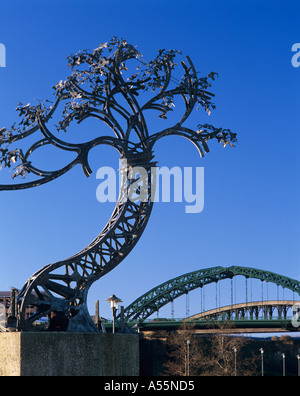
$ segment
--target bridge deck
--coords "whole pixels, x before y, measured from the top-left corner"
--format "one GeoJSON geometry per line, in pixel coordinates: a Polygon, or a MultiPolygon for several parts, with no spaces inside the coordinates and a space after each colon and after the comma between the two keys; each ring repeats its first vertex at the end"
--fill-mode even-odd
{"type": "Polygon", "coordinates": [[[300,327],[296,327],[292,325],[293,307],[297,307],[297,313],[300,309],[300,301],[288,300],[270,300],[268,301],[261,301],[242,303],[222,307],[203,312],[183,319],[157,319],[141,321],[128,321],[129,328],[137,325],[142,333],[146,335],[153,335],[157,333],[172,331],[177,331],[184,321],[195,324],[195,332],[199,334],[205,334],[214,333],[218,327],[218,322],[224,320],[228,320],[232,325],[231,333],[254,333],[295,332],[300,331],[300,327]],[[273,314],[277,308],[278,316],[273,314]],[[292,310],[291,315],[288,315],[288,310],[292,310]],[[232,314],[226,317],[227,313],[232,314]],[[261,311],[261,316],[258,315],[261,311]]]}

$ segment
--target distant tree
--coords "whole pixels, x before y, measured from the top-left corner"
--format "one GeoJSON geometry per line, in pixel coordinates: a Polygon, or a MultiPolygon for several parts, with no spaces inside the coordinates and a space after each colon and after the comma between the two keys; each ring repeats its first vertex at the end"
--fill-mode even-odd
{"type": "Polygon", "coordinates": [[[199,375],[199,369],[203,355],[201,350],[199,350],[199,344],[197,339],[195,336],[195,325],[184,322],[179,328],[177,332],[170,334],[167,340],[167,344],[169,349],[168,356],[168,360],[165,366],[166,370],[165,375],[176,376],[199,375]]]}
{"type": "Polygon", "coordinates": [[[215,376],[248,376],[255,375],[257,369],[256,364],[256,360],[251,354],[247,353],[247,346],[250,340],[242,336],[237,336],[232,334],[232,325],[225,323],[221,324],[218,322],[214,324],[214,332],[203,337],[196,334],[195,329],[195,325],[185,323],[179,328],[178,332],[170,335],[167,340],[169,350],[167,363],[165,365],[166,369],[165,374],[172,375],[185,376],[189,371],[189,375],[215,376]],[[187,344],[189,340],[189,349],[187,344]]]}
{"type": "Polygon", "coordinates": [[[282,334],[284,335],[280,335],[279,341],[282,341],[286,343],[289,343],[293,344],[293,340],[291,336],[289,335],[282,334]]]}
{"type": "Polygon", "coordinates": [[[218,323],[215,333],[211,337],[209,354],[204,362],[205,367],[204,371],[206,375],[223,376],[246,376],[253,375],[256,371],[255,358],[251,356],[246,356],[245,350],[248,343],[251,341],[243,336],[232,335],[233,326],[229,323],[218,323]]]}

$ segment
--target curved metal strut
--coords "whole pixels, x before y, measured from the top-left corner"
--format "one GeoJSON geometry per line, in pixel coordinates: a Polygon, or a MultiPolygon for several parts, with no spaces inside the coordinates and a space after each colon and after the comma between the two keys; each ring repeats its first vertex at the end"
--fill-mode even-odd
{"type": "MultiPolygon", "coordinates": [[[[153,205],[151,198],[151,186],[148,187],[149,195],[147,201],[135,203],[126,198],[127,182],[124,176],[119,200],[111,217],[104,229],[94,241],[82,251],[70,258],[44,267],[30,278],[19,293],[20,314],[19,323],[20,328],[25,331],[32,330],[34,322],[53,312],[64,312],[68,320],[68,331],[96,331],[95,325],[90,318],[87,308],[87,296],[90,286],[97,280],[117,266],[131,251],[141,236],[147,224],[153,205]],[[26,307],[29,305],[37,307],[37,312],[30,317],[26,317],[26,307]]],[[[151,162],[148,167],[150,181],[151,162]]],[[[130,170],[131,166],[126,171],[130,170]]]]}

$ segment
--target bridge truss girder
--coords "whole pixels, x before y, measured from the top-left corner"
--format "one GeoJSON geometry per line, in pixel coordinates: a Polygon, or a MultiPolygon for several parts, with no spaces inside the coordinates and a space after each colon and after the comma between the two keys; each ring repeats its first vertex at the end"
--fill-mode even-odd
{"type": "Polygon", "coordinates": [[[251,278],[258,279],[262,281],[269,282],[290,290],[300,295],[300,282],[294,279],[290,278],[268,271],[247,267],[236,266],[226,267],[217,266],[188,273],[172,279],[152,289],[136,300],[124,309],[124,318],[126,322],[139,320],[143,321],[168,303],[172,302],[177,298],[197,288],[202,288],[206,285],[218,282],[225,279],[231,279],[238,275],[243,276],[247,279],[251,278]]]}
{"type": "Polygon", "coordinates": [[[264,301],[252,302],[236,304],[219,308],[214,309],[197,314],[189,317],[187,320],[217,319],[228,320],[243,320],[247,318],[252,320],[262,318],[265,320],[271,320],[275,318],[279,320],[283,319],[286,320],[288,316],[290,310],[294,314],[293,308],[295,304],[300,305],[299,301],[282,301],[264,301]]]}

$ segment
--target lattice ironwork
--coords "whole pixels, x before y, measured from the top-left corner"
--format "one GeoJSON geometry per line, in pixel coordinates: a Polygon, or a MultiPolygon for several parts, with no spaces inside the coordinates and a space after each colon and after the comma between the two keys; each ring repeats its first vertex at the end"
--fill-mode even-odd
{"type": "Polygon", "coordinates": [[[300,282],[296,280],[271,272],[258,269],[238,266],[224,267],[219,266],[200,270],[185,274],[170,280],[152,289],[136,300],[124,310],[125,321],[144,320],[167,304],[173,301],[177,298],[191,291],[209,284],[218,282],[225,279],[231,279],[235,276],[241,275],[247,278],[253,278],[272,283],[295,292],[300,296],[300,282]]]}
{"type": "MultiPolygon", "coordinates": [[[[236,134],[227,129],[217,128],[209,124],[200,125],[194,130],[183,125],[195,107],[202,107],[209,113],[215,106],[212,100],[214,95],[208,91],[217,73],[212,73],[204,77],[199,77],[189,57],[177,64],[178,52],[161,50],[153,61],[145,62],[136,48],[125,41],[114,38],[93,51],[82,51],[67,58],[72,71],[71,75],[64,81],[59,82],[54,88],[55,96],[55,103],[48,108],[47,102],[17,107],[21,117],[18,128],[14,125],[11,129],[1,128],[0,133],[0,164],[4,168],[14,168],[13,178],[25,177],[29,174],[36,176],[36,180],[25,182],[0,185],[0,190],[17,190],[39,186],[55,179],[69,171],[76,165],[81,165],[86,176],[90,176],[92,172],[88,160],[89,151],[98,145],[110,145],[118,151],[122,159],[127,161],[127,165],[122,171],[128,174],[135,166],[143,166],[149,174],[154,164],[153,146],[160,138],[170,135],[177,135],[189,139],[197,148],[201,156],[209,151],[207,143],[209,139],[216,139],[225,146],[232,146],[236,139],[236,134]],[[106,124],[110,129],[113,136],[99,136],[94,139],[80,144],[66,142],[52,130],[51,121],[61,105],[64,105],[61,119],[57,125],[57,130],[66,132],[72,122],[82,123],[87,119],[92,117],[106,124]],[[53,171],[47,171],[39,168],[31,163],[31,155],[42,147],[51,145],[62,150],[76,154],[76,158],[63,168],[53,171]],[[158,112],[159,118],[166,119],[172,109],[176,98],[183,98],[184,108],[183,114],[176,123],[154,134],[149,133],[145,113],[150,110],[158,112]],[[40,135],[25,153],[17,146],[18,142],[39,134],[40,135]],[[184,75],[180,80],[176,80],[172,73],[181,67],[184,75]],[[144,102],[140,99],[143,95],[147,98],[144,102]]],[[[49,329],[54,330],[81,331],[98,331],[90,318],[87,307],[87,294],[92,283],[110,271],[126,257],[141,237],[151,213],[153,204],[151,196],[151,177],[148,177],[147,194],[147,202],[140,200],[133,202],[127,198],[128,180],[124,177],[120,195],[113,214],[105,227],[95,240],[84,249],[70,258],[46,266],[31,276],[19,292],[17,324],[19,331],[33,331],[35,322],[46,315],[52,318],[49,329]],[[32,316],[26,317],[27,305],[36,306],[36,311],[32,316]]],[[[140,178],[136,177],[130,182],[138,182],[140,178]]]]}
{"type": "Polygon", "coordinates": [[[300,302],[298,302],[287,300],[270,300],[268,301],[259,301],[235,304],[209,310],[189,317],[187,320],[219,319],[222,320],[243,320],[248,318],[252,320],[258,320],[261,318],[268,320],[276,319],[281,320],[281,319],[286,320],[289,313],[293,317],[295,304],[300,302]]]}

